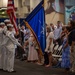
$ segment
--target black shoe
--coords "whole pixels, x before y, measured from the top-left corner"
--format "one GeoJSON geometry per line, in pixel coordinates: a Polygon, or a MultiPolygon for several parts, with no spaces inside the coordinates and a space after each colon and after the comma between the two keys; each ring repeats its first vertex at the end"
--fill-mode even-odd
{"type": "Polygon", "coordinates": [[[3,69],[0,69],[1,72],[3,69]]]}
{"type": "Polygon", "coordinates": [[[26,59],[22,58],[21,57],[20,61],[24,61],[26,59]]]}

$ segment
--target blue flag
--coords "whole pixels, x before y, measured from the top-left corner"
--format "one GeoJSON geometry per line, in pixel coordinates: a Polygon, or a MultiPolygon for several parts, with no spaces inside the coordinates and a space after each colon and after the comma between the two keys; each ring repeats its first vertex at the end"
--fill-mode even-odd
{"type": "Polygon", "coordinates": [[[38,43],[40,48],[41,48],[42,52],[44,52],[46,45],[46,33],[45,22],[45,18],[44,5],[44,1],[42,0],[37,6],[28,16],[25,20],[30,26],[29,27],[33,33],[38,43]]]}

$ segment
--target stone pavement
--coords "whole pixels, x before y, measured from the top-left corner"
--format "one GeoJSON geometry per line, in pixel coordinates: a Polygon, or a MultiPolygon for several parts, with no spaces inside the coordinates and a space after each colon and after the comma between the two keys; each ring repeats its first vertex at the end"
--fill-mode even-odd
{"type": "Polygon", "coordinates": [[[16,73],[9,73],[1,71],[0,70],[0,75],[75,75],[75,74],[71,73],[65,73],[63,69],[57,68],[47,68],[43,66],[38,65],[34,63],[30,63],[23,61],[17,60],[16,58],[15,63],[15,67],[16,73]]]}

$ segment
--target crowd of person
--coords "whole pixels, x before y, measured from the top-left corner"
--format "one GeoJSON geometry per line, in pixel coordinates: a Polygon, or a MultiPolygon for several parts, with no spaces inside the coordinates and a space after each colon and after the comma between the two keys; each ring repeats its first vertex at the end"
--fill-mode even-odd
{"type": "Polygon", "coordinates": [[[64,68],[66,72],[72,71],[70,72],[75,72],[75,55],[74,54],[75,50],[74,46],[75,48],[75,32],[74,34],[75,30],[75,22],[74,21],[70,21],[68,25],[62,25],[64,24],[60,21],[57,21],[57,25],[55,27],[51,22],[50,26],[48,25],[46,29],[47,30],[46,37],[46,47],[44,57],[45,61],[45,65],[46,67],[50,67],[54,66],[52,65],[55,61],[53,63],[53,59],[54,60],[52,55],[55,47],[58,51],[59,47],[62,51],[62,54],[60,55],[62,55],[60,64],[61,68],[64,68]]]}
{"type": "Polygon", "coordinates": [[[12,72],[16,72],[14,69],[14,58],[17,58],[21,60],[21,61],[26,60],[29,62],[37,62],[38,60],[38,53],[36,48],[37,46],[37,44],[34,37],[32,33],[26,26],[26,29],[24,25],[23,25],[19,28],[17,32],[16,33],[13,25],[12,25],[9,19],[5,19],[7,20],[4,20],[4,22],[1,22],[0,25],[0,70],[4,70],[3,71],[11,73],[12,72]]]}
{"type": "Polygon", "coordinates": [[[61,68],[64,68],[66,72],[68,71],[75,72],[75,47],[74,49],[75,45],[75,23],[74,21],[70,21],[68,25],[62,25],[64,24],[60,21],[57,21],[57,25],[55,25],[52,23],[49,24],[51,25],[47,25],[46,23],[46,46],[45,51],[43,55],[43,59],[42,57],[40,61],[39,51],[38,53],[39,48],[34,36],[32,32],[24,25],[22,25],[19,29],[17,33],[15,31],[13,26],[10,21],[11,20],[5,20],[5,21],[0,23],[0,70],[2,70],[8,72],[15,72],[14,67],[14,58],[19,59],[22,61],[26,60],[27,62],[31,62],[35,63],[39,65],[44,65],[46,67],[52,67],[56,61],[54,61],[53,52],[56,46],[58,45],[58,46],[57,50],[61,45],[62,52],[61,65],[60,63],[61,68]]]}
{"type": "Polygon", "coordinates": [[[13,26],[10,22],[10,20],[5,20],[5,21],[0,23],[0,70],[6,71],[9,72],[15,72],[14,69],[14,59],[15,49],[15,45],[21,46],[21,45],[16,39],[14,36],[15,35],[16,37],[18,33],[16,34],[13,26]]]}

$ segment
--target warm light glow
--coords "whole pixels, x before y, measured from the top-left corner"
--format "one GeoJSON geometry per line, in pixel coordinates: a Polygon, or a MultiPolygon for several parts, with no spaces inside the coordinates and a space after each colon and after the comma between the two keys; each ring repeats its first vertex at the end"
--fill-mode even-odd
{"type": "Polygon", "coordinates": [[[3,7],[7,7],[8,0],[2,0],[3,2],[3,7]]]}
{"type": "Polygon", "coordinates": [[[2,14],[5,14],[5,12],[2,12],[2,14]]]}

